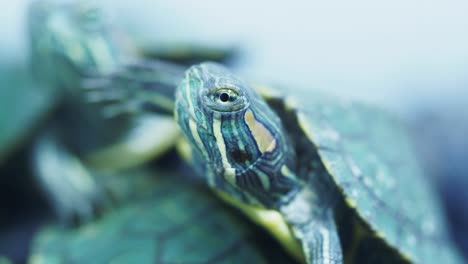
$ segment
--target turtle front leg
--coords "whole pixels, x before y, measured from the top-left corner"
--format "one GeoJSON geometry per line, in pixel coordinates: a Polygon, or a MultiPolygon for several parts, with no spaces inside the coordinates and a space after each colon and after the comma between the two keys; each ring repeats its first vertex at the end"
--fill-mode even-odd
{"type": "Polygon", "coordinates": [[[301,237],[304,252],[308,263],[315,264],[334,264],[343,263],[343,259],[341,247],[337,231],[334,222],[313,221],[299,227],[293,227],[298,237],[301,237]]]}
{"type": "Polygon", "coordinates": [[[92,220],[104,208],[109,205],[110,200],[106,191],[96,179],[94,175],[82,164],[80,160],[69,152],[61,143],[53,128],[41,135],[35,146],[33,154],[33,167],[39,183],[45,191],[61,221],[66,225],[82,223],[92,220]]]}
{"type": "Polygon", "coordinates": [[[336,264],[343,263],[343,255],[338,233],[333,214],[332,208],[320,208],[312,209],[312,204],[299,195],[293,201],[281,208],[281,210],[286,220],[292,228],[294,235],[301,243],[307,264],[336,264]]]}

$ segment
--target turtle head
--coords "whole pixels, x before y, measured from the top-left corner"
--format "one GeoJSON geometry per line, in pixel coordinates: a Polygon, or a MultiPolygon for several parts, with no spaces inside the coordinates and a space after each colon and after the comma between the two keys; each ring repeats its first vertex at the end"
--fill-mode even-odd
{"type": "Polygon", "coordinates": [[[53,83],[57,86],[74,89],[82,76],[94,76],[113,72],[117,63],[119,51],[106,20],[98,6],[86,1],[77,3],[59,3],[48,1],[35,1],[30,5],[28,17],[32,64],[34,73],[38,80],[45,80],[48,84],[53,83]]]}
{"type": "Polygon", "coordinates": [[[204,169],[204,173],[211,186],[250,203],[260,204],[266,207],[274,207],[295,193],[298,187],[294,175],[290,172],[293,159],[293,152],[287,141],[281,121],[262,98],[251,88],[223,67],[214,63],[203,63],[188,69],[183,80],[177,89],[176,98],[176,117],[183,132],[191,147],[194,158],[194,162],[198,162],[204,169]]]}

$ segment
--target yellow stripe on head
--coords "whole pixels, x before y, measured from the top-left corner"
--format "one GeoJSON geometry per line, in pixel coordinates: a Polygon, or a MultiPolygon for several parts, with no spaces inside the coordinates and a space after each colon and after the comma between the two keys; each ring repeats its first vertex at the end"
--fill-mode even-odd
{"type": "Polygon", "coordinates": [[[252,134],[257,145],[259,150],[263,153],[265,152],[269,152],[273,151],[276,147],[276,140],[274,136],[268,128],[267,128],[260,122],[256,119],[251,110],[247,110],[245,114],[244,118],[249,129],[252,134]]]}

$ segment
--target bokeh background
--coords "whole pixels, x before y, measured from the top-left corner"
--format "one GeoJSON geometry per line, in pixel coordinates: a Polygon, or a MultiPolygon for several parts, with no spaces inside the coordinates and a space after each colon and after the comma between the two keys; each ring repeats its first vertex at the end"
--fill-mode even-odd
{"type": "MultiPolygon", "coordinates": [[[[464,251],[468,252],[468,119],[468,14],[468,2],[460,0],[419,0],[409,1],[397,0],[385,3],[368,0],[356,1],[217,1],[213,0],[193,1],[172,0],[168,1],[114,1],[106,0],[101,3],[109,12],[110,19],[130,32],[133,38],[148,45],[179,43],[237,48],[233,69],[247,78],[305,89],[321,89],[345,97],[350,97],[380,105],[400,115],[414,132],[415,142],[428,169],[428,181],[433,181],[444,200],[455,238],[464,251]]],[[[9,116],[21,111],[23,100],[20,96],[14,96],[14,80],[8,78],[15,69],[24,69],[27,62],[26,8],[28,1],[17,0],[3,3],[0,14],[0,60],[2,84],[0,91],[0,129],[4,129],[9,116]]],[[[11,241],[24,244],[36,224],[0,231],[0,250],[6,250],[11,241]]],[[[19,204],[12,214],[23,216],[9,222],[25,222],[23,212],[36,208],[30,205],[21,207],[21,199],[12,199],[12,192],[3,192],[1,205],[19,204]]],[[[1,179],[2,189],[12,184],[1,179]]],[[[7,177],[19,177],[18,173],[7,177]]]]}

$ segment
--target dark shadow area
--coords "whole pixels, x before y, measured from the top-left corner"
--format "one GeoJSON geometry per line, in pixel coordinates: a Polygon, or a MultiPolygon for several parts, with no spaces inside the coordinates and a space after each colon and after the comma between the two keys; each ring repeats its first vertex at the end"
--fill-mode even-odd
{"type": "Polygon", "coordinates": [[[454,239],[467,259],[468,257],[468,193],[466,190],[468,187],[468,119],[463,118],[464,113],[460,111],[450,114],[446,112],[446,116],[436,113],[427,112],[429,113],[418,115],[413,122],[412,128],[415,135],[415,141],[422,159],[434,183],[442,198],[447,218],[450,223],[451,232],[454,239]]]}
{"type": "Polygon", "coordinates": [[[30,160],[29,151],[29,146],[13,153],[0,169],[0,254],[8,257],[15,263],[25,263],[29,254],[29,248],[33,237],[35,233],[40,227],[51,215],[51,211],[47,204],[45,197],[40,191],[32,175],[29,164],[30,160]]]}

